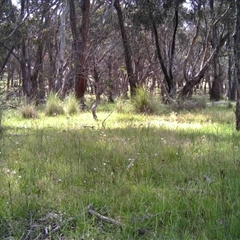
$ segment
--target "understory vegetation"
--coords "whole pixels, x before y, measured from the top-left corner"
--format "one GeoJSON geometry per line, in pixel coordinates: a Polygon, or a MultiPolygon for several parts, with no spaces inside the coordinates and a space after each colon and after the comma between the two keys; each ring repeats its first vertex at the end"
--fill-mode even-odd
{"type": "MultiPolygon", "coordinates": [[[[63,114],[64,105],[60,112],[56,112],[58,108],[50,107],[47,115],[44,108],[34,109],[34,118],[23,118],[22,109],[11,109],[4,112],[2,121],[4,132],[1,140],[0,171],[0,239],[91,239],[239,239],[240,201],[239,197],[240,183],[239,173],[240,167],[240,135],[235,130],[233,109],[225,105],[212,105],[192,111],[182,110],[178,112],[170,111],[162,106],[161,111],[154,114],[147,102],[146,107],[151,115],[124,111],[124,101],[120,100],[115,104],[101,104],[98,109],[98,121],[94,120],[90,111],[77,112],[72,106],[67,114],[63,114]]],[[[70,106],[76,105],[71,100],[70,106]]]]}

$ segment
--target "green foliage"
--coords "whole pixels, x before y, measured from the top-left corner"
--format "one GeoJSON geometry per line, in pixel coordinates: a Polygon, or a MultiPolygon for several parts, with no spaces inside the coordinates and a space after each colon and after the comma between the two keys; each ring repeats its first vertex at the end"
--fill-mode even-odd
{"type": "Polygon", "coordinates": [[[70,115],[77,114],[79,111],[79,102],[76,98],[74,94],[75,93],[70,93],[66,99],[65,101],[65,105],[64,103],[66,113],[70,115]]]}
{"type": "MultiPolygon", "coordinates": [[[[234,112],[226,106],[222,107],[211,106],[198,112],[184,112],[167,114],[163,116],[121,113],[113,113],[105,122],[105,128],[91,117],[91,113],[85,112],[80,115],[74,115],[70,118],[59,116],[55,118],[22,119],[15,116],[13,110],[4,114],[3,124],[8,130],[8,138],[4,139],[4,148],[1,155],[5,161],[1,163],[0,174],[0,235],[3,239],[10,238],[18,239],[25,238],[29,233],[29,239],[35,239],[48,231],[48,238],[57,239],[65,237],[69,239],[238,239],[240,234],[239,226],[240,208],[239,191],[240,187],[239,174],[240,167],[239,136],[234,129],[234,112]],[[88,207],[92,203],[94,211],[106,217],[115,219],[125,225],[121,227],[108,223],[88,214],[88,207]],[[56,226],[60,227],[58,231],[54,231],[56,226]]],[[[99,119],[105,119],[109,114],[105,112],[98,112],[99,119]]]]}
{"type": "Polygon", "coordinates": [[[156,109],[153,101],[148,93],[144,88],[140,87],[136,89],[136,93],[133,97],[132,99],[132,103],[134,108],[137,113],[154,113],[156,109]]]}
{"type": "Polygon", "coordinates": [[[45,110],[45,115],[48,116],[55,116],[64,114],[64,110],[62,101],[61,100],[57,94],[51,93],[50,93],[47,99],[45,110]]]}

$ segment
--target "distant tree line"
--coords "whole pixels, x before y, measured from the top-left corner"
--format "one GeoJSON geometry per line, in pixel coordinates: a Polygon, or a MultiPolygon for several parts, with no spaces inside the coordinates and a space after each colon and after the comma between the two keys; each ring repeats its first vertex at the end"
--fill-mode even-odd
{"type": "Polygon", "coordinates": [[[164,102],[189,99],[196,90],[209,95],[210,99],[216,101],[226,98],[233,100],[237,99],[236,55],[233,50],[237,48],[236,40],[237,8],[238,0],[129,0],[19,0],[15,6],[12,0],[0,0],[0,78],[6,82],[7,89],[17,88],[20,93],[36,103],[42,102],[50,91],[58,93],[62,98],[73,90],[84,108],[84,97],[86,93],[95,94],[98,100],[103,93],[108,97],[109,102],[113,102],[116,96],[134,94],[137,86],[143,86],[151,92],[158,90],[161,94],[164,102]]]}

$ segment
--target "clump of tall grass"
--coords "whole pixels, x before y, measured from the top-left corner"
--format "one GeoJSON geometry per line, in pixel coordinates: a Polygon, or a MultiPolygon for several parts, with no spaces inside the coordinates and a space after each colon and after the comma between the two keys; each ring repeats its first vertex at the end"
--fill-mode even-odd
{"type": "Polygon", "coordinates": [[[37,118],[38,114],[37,113],[36,107],[34,105],[30,104],[24,104],[20,109],[20,111],[22,118],[28,119],[33,118],[37,118]]]}
{"type": "Polygon", "coordinates": [[[76,98],[74,94],[75,93],[70,93],[66,99],[65,102],[64,107],[65,105],[65,110],[67,114],[72,115],[77,114],[79,111],[79,102],[76,98]]]}
{"type": "Polygon", "coordinates": [[[48,116],[55,116],[64,114],[64,110],[62,101],[61,100],[57,94],[51,93],[50,93],[47,99],[45,110],[45,115],[48,116]]]}
{"type": "Polygon", "coordinates": [[[130,101],[131,100],[124,99],[123,97],[119,97],[116,102],[115,109],[117,113],[130,113],[134,112],[134,110],[133,106],[130,101]]]}
{"type": "Polygon", "coordinates": [[[156,107],[153,100],[152,101],[151,97],[147,91],[142,87],[140,87],[136,89],[136,92],[134,96],[133,95],[132,100],[131,102],[135,111],[138,113],[145,113],[150,114],[155,112],[156,111],[156,107]]]}

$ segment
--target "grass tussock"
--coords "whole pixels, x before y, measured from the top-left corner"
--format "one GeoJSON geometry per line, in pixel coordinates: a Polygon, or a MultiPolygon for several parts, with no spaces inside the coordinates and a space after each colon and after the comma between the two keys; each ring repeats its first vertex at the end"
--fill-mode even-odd
{"type": "Polygon", "coordinates": [[[45,115],[48,116],[55,116],[64,114],[64,110],[62,101],[61,100],[57,94],[51,93],[50,93],[47,99],[45,111],[45,115]]]}
{"type": "Polygon", "coordinates": [[[75,93],[70,93],[66,99],[65,98],[64,108],[65,106],[65,111],[67,114],[72,115],[79,113],[79,102],[76,98],[74,94],[75,93]]]}
{"type": "Polygon", "coordinates": [[[120,97],[117,101],[116,106],[116,111],[119,113],[134,113],[147,114],[151,114],[156,113],[159,107],[156,102],[152,99],[150,94],[142,87],[138,87],[140,88],[137,88],[134,96],[129,99],[125,99],[120,97]]]}
{"type": "Polygon", "coordinates": [[[62,237],[70,239],[238,239],[240,235],[239,225],[240,209],[239,191],[240,185],[239,177],[240,163],[239,143],[240,135],[234,131],[234,112],[226,107],[212,107],[193,112],[176,112],[161,116],[141,114],[116,113],[99,112],[99,122],[94,121],[90,113],[86,112],[68,117],[59,115],[50,119],[45,116],[34,120],[18,118],[13,110],[4,114],[3,122],[7,136],[1,142],[0,167],[0,235],[3,239],[10,238],[18,239],[25,238],[34,239],[38,237],[58,239],[62,237]],[[100,121],[104,122],[104,128],[100,121]]]}
{"type": "Polygon", "coordinates": [[[149,93],[142,87],[140,87],[136,89],[136,93],[135,94],[132,98],[132,104],[134,108],[134,110],[138,113],[144,113],[151,114],[155,112],[156,108],[154,104],[154,102],[151,98],[149,93]]]}
{"type": "Polygon", "coordinates": [[[31,104],[23,104],[25,105],[21,107],[20,110],[20,111],[22,118],[29,119],[33,118],[37,118],[38,116],[37,110],[35,106],[31,104]]]}

